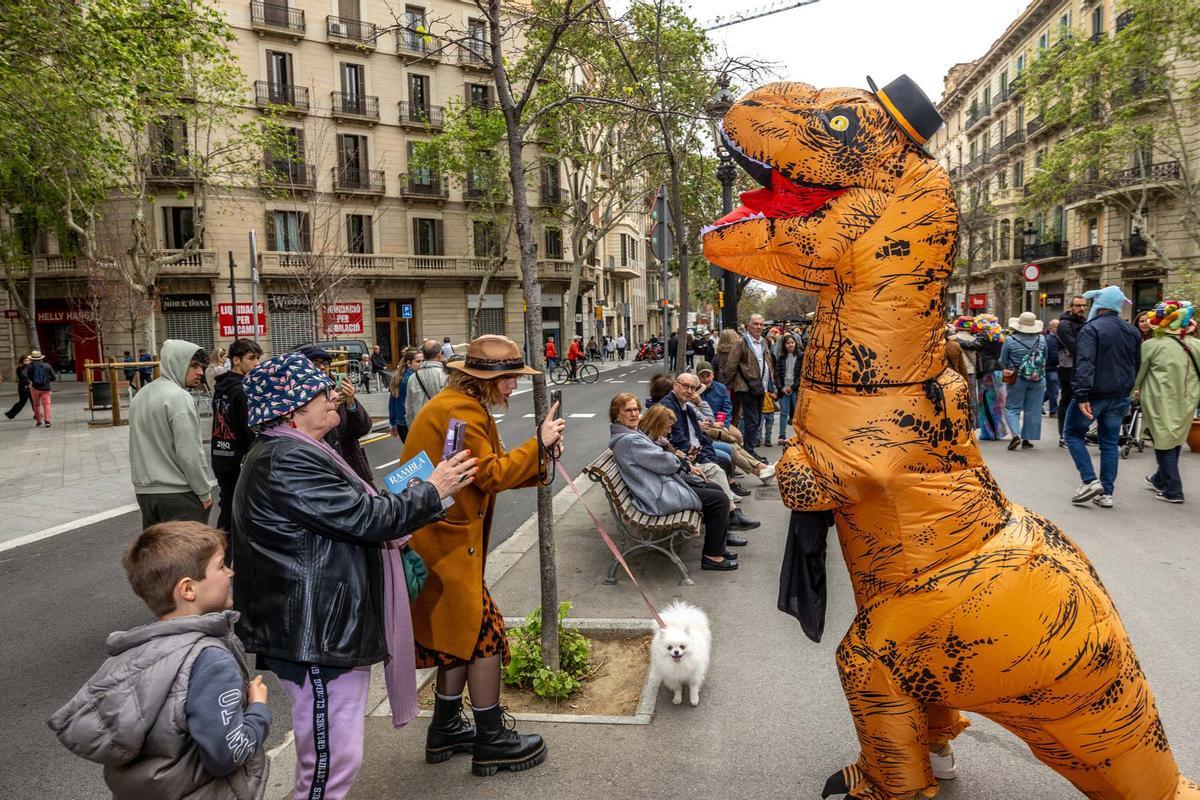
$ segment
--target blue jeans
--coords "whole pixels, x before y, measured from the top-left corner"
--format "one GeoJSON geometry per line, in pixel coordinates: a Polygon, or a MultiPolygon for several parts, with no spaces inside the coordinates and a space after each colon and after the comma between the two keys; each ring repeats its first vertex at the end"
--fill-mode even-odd
{"type": "Polygon", "coordinates": [[[1167,497],[1174,499],[1183,499],[1183,488],[1179,468],[1180,446],[1165,450],[1154,449],[1158,469],[1151,479],[1155,487],[1167,497]]]}
{"type": "Polygon", "coordinates": [[[1058,408],[1058,400],[1060,388],[1059,379],[1057,370],[1048,370],[1046,377],[1046,388],[1044,402],[1048,402],[1048,410],[1050,415],[1056,415],[1058,408]]]}
{"type": "Polygon", "coordinates": [[[733,456],[732,445],[729,443],[713,440],[712,445],[718,457],[718,461],[728,461],[732,463],[733,456]]]}
{"type": "Polygon", "coordinates": [[[792,431],[791,425],[795,410],[796,402],[796,393],[787,394],[780,393],[777,401],[779,417],[779,439],[786,439],[791,435],[792,431]]]}
{"type": "Polygon", "coordinates": [[[1028,441],[1040,440],[1042,404],[1046,389],[1045,380],[1032,382],[1018,376],[1015,383],[1008,386],[1005,408],[1005,414],[1009,429],[1013,435],[1028,441]]]}
{"type": "MultiPolygon", "coordinates": [[[[1112,495],[1119,462],[1118,443],[1122,421],[1130,406],[1130,399],[1125,396],[1091,400],[1091,408],[1097,424],[1100,454],[1100,480],[1105,494],[1112,495]]],[[[1066,413],[1064,436],[1071,456],[1083,482],[1087,483],[1096,480],[1096,474],[1084,437],[1091,422],[1082,412],[1076,403],[1072,403],[1066,413]]]]}

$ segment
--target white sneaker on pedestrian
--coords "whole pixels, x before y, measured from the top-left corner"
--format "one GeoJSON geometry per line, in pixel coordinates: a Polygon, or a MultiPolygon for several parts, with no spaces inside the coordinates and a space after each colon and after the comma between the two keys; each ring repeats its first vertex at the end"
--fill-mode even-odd
{"type": "Polygon", "coordinates": [[[1072,502],[1077,504],[1085,502],[1099,495],[1103,492],[1102,484],[1097,480],[1092,480],[1094,481],[1081,483],[1080,487],[1072,498],[1072,502]]]}
{"type": "Polygon", "coordinates": [[[775,475],[775,469],[774,465],[766,465],[756,476],[764,483],[770,480],[775,475]]]}
{"type": "Polygon", "coordinates": [[[1102,508],[1113,508],[1113,499],[1111,495],[1105,494],[1100,494],[1092,498],[1092,502],[1096,505],[1102,508]]]}
{"type": "Polygon", "coordinates": [[[955,758],[952,750],[948,744],[944,749],[942,753],[934,752],[930,752],[930,758],[933,775],[939,780],[954,780],[957,776],[955,758]]]}

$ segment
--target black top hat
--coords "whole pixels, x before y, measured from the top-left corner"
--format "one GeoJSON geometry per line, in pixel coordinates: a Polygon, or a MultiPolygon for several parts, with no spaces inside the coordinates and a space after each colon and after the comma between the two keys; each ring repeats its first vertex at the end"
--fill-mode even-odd
{"type": "Polygon", "coordinates": [[[868,84],[887,112],[910,139],[923,148],[944,123],[943,119],[927,96],[915,82],[908,75],[901,75],[880,90],[871,77],[867,77],[868,84]]]}

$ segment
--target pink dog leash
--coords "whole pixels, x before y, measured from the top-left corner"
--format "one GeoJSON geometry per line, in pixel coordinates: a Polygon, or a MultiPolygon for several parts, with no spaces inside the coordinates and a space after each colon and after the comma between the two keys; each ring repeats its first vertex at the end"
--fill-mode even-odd
{"type": "Polygon", "coordinates": [[[595,527],[617,561],[622,567],[639,593],[659,628],[666,628],[665,623],[657,610],[631,571],[621,553],[602,524],[583,500],[583,496],[559,461],[555,460],[555,466],[580,501],[595,527]]]}

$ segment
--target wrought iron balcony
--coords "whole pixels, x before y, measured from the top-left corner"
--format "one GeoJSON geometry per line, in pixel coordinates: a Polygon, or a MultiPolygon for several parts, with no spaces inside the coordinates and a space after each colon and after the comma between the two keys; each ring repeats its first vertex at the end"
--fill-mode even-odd
{"type": "Polygon", "coordinates": [[[400,101],[398,105],[399,109],[399,121],[402,126],[434,129],[439,131],[443,126],[443,106],[420,105],[405,101],[400,101]]]}
{"type": "Polygon", "coordinates": [[[1024,142],[1025,138],[1025,130],[1017,130],[1005,136],[1001,144],[1006,151],[1024,142]]]}
{"type": "Polygon", "coordinates": [[[991,112],[991,104],[987,103],[972,107],[967,118],[965,127],[968,131],[989,116],[991,112]]]}
{"type": "Polygon", "coordinates": [[[1114,173],[1112,180],[1113,186],[1122,186],[1134,184],[1167,182],[1179,180],[1181,176],[1180,161],[1168,161],[1126,169],[1114,173]]]}
{"type": "Polygon", "coordinates": [[[381,170],[364,169],[359,167],[332,167],[333,183],[335,190],[371,194],[383,194],[385,190],[385,173],[381,170]]]}
{"type": "Polygon", "coordinates": [[[379,105],[377,96],[335,91],[331,93],[332,99],[332,112],[334,116],[348,117],[379,121],[379,105]]]}
{"type": "Polygon", "coordinates": [[[265,187],[271,187],[310,190],[315,189],[316,170],[314,165],[292,160],[265,158],[264,163],[264,170],[260,178],[260,184],[265,187]]]}
{"type": "Polygon", "coordinates": [[[406,175],[402,174],[401,195],[411,199],[422,199],[445,200],[448,196],[448,186],[445,179],[434,179],[412,174],[406,175]]]}
{"type": "Polygon", "coordinates": [[[250,5],[252,28],[266,32],[283,33],[293,38],[302,38],[306,30],[305,11],[289,7],[286,2],[270,2],[266,0],[252,0],[250,5]]]}
{"type": "Polygon", "coordinates": [[[1012,89],[1006,85],[1000,89],[993,99],[993,108],[997,108],[1008,101],[1012,96],[1012,89]]]}
{"type": "Polygon", "coordinates": [[[1147,240],[1140,236],[1134,235],[1121,243],[1121,250],[1122,258],[1128,258],[1145,257],[1148,252],[1148,245],[1147,240]]]}
{"type": "Polygon", "coordinates": [[[351,18],[328,15],[326,19],[327,25],[327,38],[332,42],[340,42],[351,43],[357,47],[375,49],[378,33],[378,26],[374,23],[351,18]]]}
{"type": "Polygon", "coordinates": [[[1117,15],[1115,22],[1115,30],[1119,33],[1133,21],[1134,17],[1134,12],[1132,9],[1128,9],[1117,15]]]}
{"type": "Polygon", "coordinates": [[[468,183],[464,188],[463,193],[464,201],[473,202],[482,202],[488,199],[490,192],[490,188],[484,185],[476,185],[468,183]]]}
{"type": "Polygon", "coordinates": [[[179,159],[183,156],[177,157],[164,154],[152,157],[147,162],[147,178],[150,183],[171,184],[190,184],[197,178],[193,166],[179,159]]]}
{"type": "Polygon", "coordinates": [[[1089,41],[1094,44],[1098,44],[1102,42],[1105,35],[1103,31],[1097,31],[1090,36],[1089,41]]]}
{"type": "Polygon", "coordinates": [[[1067,243],[1063,241],[1053,241],[1030,245],[1024,245],[1022,249],[1022,259],[1026,261],[1036,261],[1067,257],[1067,243]]]}
{"type": "Polygon", "coordinates": [[[968,162],[965,168],[965,173],[968,174],[972,173],[980,169],[987,164],[989,160],[989,156],[987,152],[984,152],[977,155],[968,162]]]}
{"type": "Polygon", "coordinates": [[[1093,264],[1101,261],[1103,249],[1101,245],[1089,245],[1091,246],[1073,249],[1070,254],[1070,264],[1073,265],[1093,264]]]}
{"type": "Polygon", "coordinates": [[[414,60],[442,60],[442,50],[445,46],[445,42],[440,38],[408,28],[403,28],[397,31],[397,43],[396,54],[402,58],[414,60]]]}
{"type": "Polygon", "coordinates": [[[1027,127],[1028,135],[1031,137],[1035,135],[1044,128],[1044,116],[1040,114],[1028,122],[1027,127]]]}
{"type": "Polygon", "coordinates": [[[560,187],[553,187],[544,185],[540,187],[540,203],[544,206],[560,206],[565,204],[566,198],[566,192],[560,187]]]}
{"type": "Polygon", "coordinates": [[[299,112],[307,112],[309,108],[309,88],[292,84],[276,83],[265,81],[254,81],[256,105],[260,107],[277,106],[283,106],[299,112]]]}
{"type": "Polygon", "coordinates": [[[486,71],[491,71],[491,65],[488,58],[489,52],[489,46],[486,41],[474,40],[466,45],[460,45],[458,49],[458,64],[465,68],[486,71]]]}

